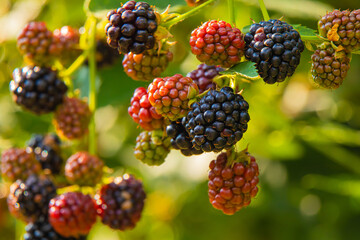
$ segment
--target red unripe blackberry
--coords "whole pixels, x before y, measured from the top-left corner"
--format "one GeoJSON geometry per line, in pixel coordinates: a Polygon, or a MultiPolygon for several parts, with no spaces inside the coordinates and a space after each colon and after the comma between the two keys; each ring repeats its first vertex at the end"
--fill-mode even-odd
{"type": "Polygon", "coordinates": [[[207,64],[208,65],[219,65],[227,68],[241,61],[240,60],[243,55],[243,50],[245,46],[245,43],[243,39],[243,35],[240,30],[223,21],[210,20],[212,21],[205,22],[203,25],[192,31],[190,39],[190,44],[192,53],[195,54],[198,60],[207,64]]]}
{"type": "Polygon", "coordinates": [[[224,71],[224,69],[218,66],[209,66],[205,64],[199,64],[198,68],[187,74],[187,77],[189,77],[198,85],[200,94],[205,91],[209,89],[215,89],[217,85],[213,82],[213,78],[215,78],[222,71],[224,71]]]}
{"type": "Polygon", "coordinates": [[[254,62],[260,76],[266,83],[271,84],[278,82],[283,82],[288,77],[292,76],[300,62],[301,53],[304,51],[304,44],[301,39],[300,34],[290,25],[280,20],[271,19],[268,21],[262,21],[258,23],[251,24],[250,31],[245,35],[244,39],[246,43],[245,50],[245,58],[253,62],[254,62]]]}
{"type": "Polygon", "coordinates": [[[54,59],[61,49],[58,48],[56,41],[54,41],[53,35],[51,31],[47,29],[45,22],[30,22],[23,28],[17,39],[17,46],[21,54],[23,54],[27,60],[34,64],[41,64],[39,65],[48,64],[54,59]]]}
{"type": "Polygon", "coordinates": [[[49,221],[56,232],[65,237],[78,237],[83,236],[88,234],[96,220],[96,210],[95,205],[93,199],[89,195],[85,195],[80,192],[68,192],[51,199],[49,206],[49,221]]]}
{"type": "Polygon", "coordinates": [[[193,144],[192,140],[186,130],[182,122],[186,123],[186,117],[183,118],[179,119],[176,121],[171,122],[166,128],[166,132],[169,137],[171,137],[171,144],[172,148],[179,150],[184,156],[198,155],[203,153],[203,150],[199,147],[198,146],[193,144]]]}
{"type": "Polygon", "coordinates": [[[149,165],[152,166],[158,166],[162,164],[165,160],[167,156],[170,151],[170,138],[166,136],[162,138],[158,141],[154,142],[152,138],[152,132],[149,132],[145,131],[140,133],[136,140],[136,144],[134,154],[136,158],[144,163],[149,165]]]}
{"type": "Polygon", "coordinates": [[[63,104],[55,111],[54,120],[54,124],[56,128],[57,133],[61,136],[71,140],[75,139],[79,139],[85,136],[88,132],[88,127],[91,117],[91,113],[89,108],[86,102],[79,99],[75,97],[66,97],[63,104]]]}
{"type": "Polygon", "coordinates": [[[3,178],[12,182],[16,181],[17,179],[26,180],[30,175],[35,174],[39,174],[41,171],[41,166],[39,162],[35,159],[35,155],[30,151],[24,149],[12,148],[2,152],[1,161],[1,171],[3,178]]]}
{"type": "Polygon", "coordinates": [[[86,240],[86,236],[74,237],[66,237],[62,236],[56,232],[49,222],[48,218],[46,217],[42,217],[40,218],[34,222],[29,223],[25,228],[26,232],[23,237],[24,240],[86,240]]]}
{"type": "Polygon", "coordinates": [[[326,46],[324,45],[317,49],[311,57],[312,61],[311,72],[315,83],[322,87],[329,89],[335,89],[339,87],[343,82],[345,78],[350,67],[350,59],[344,51],[338,53],[330,44],[326,46]]]}
{"type": "Polygon", "coordinates": [[[13,72],[13,79],[10,83],[10,90],[13,95],[13,99],[17,104],[30,111],[37,114],[42,114],[54,111],[58,105],[60,105],[63,101],[64,96],[67,91],[67,87],[63,81],[58,78],[57,72],[49,68],[34,66],[29,66],[22,68],[16,68],[13,72]]]}
{"type": "Polygon", "coordinates": [[[184,77],[180,74],[177,74],[171,77],[157,78],[149,85],[148,90],[148,98],[151,104],[155,109],[157,113],[173,121],[177,119],[185,116],[189,110],[188,103],[190,99],[195,97],[199,93],[198,87],[192,79],[188,77],[184,77]]]}
{"type": "Polygon", "coordinates": [[[16,206],[19,210],[23,216],[25,216],[30,219],[34,220],[42,216],[47,216],[48,210],[48,206],[49,202],[52,198],[56,196],[56,188],[51,180],[43,176],[39,177],[35,175],[31,175],[26,181],[18,180],[11,189],[14,192],[10,193],[16,198],[16,206]]]}
{"type": "Polygon", "coordinates": [[[97,157],[90,154],[86,152],[78,152],[69,157],[66,163],[65,168],[65,177],[70,183],[75,184],[82,186],[94,186],[101,181],[102,177],[104,164],[102,160],[97,157]]]}
{"type": "Polygon", "coordinates": [[[135,90],[129,107],[128,112],[135,122],[139,124],[143,129],[147,131],[151,131],[157,129],[162,129],[164,122],[162,115],[158,114],[155,109],[150,103],[148,98],[148,94],[146,88],[140,87],[135,90]]]}
{"type": "Polygon", "coordinates": [[[97,212],[100,216],[103,223],[114,229],[125,230],[131,229],[135,227],[136,223],[140,220],[142,211],[144,206],[144,202],[146,195],[143,189],[142,183],[131,175],[125,174],[121,177],[117,177],[112,183],[103,186],[95,196],[95,200],[97,205],[97,212]]]}
{"type": "MultiPolygon", "coordinates": [[[[352,11],[346,10],[342,11],[338,10],[335,10],[325,15],[319,20],[318,24],[319,34],[323,37],[329,37],[328,34],[332,35],[331,34],[331,29],[335,30],[339,38],[331,39],[337,45],[341,45],[349,50],[355,50],[360,48],[360,9],[352,11]]],[[[335,38],[333,36],[329,38],[335,38]]]]}
{"type": "Polygon", "coordinates": [[[61,150],[60,148],[61,142],[58,136],[54,134],[41,135],[37,134],[32,137],[29,141],[27,145],[28,145],[28,149],[32,151],[35,155],[37,160],[39,161],[41,165],[43,170],[49,170],[53,174],[58,174],[60,171],[62,166],[63,160],[61,156],[61,150]]]}
{"type": "Polygon", "coordinates": [[[238,211],[244,207],[249,205],[252,199],[257,195],[259,178],[258,179],[259,171],[255,158],[247,153],[243,153],[237,156],[232,160],[229,159],[229,153],[225,153],[218,155],[217,159],[212,161],[209,166],[210,170],[208,176],[209,180],[208,185],[208,192],[209,200],[213,207],[222,211],[226,214],[231,215],[238,211]]]}
{"type": "Polygon", "coordinates": [[[140,54],[136,54],[131,52],[125,55],[122,63],[124,68],[125,73],[134,80],[145,81],[151,81],[155,78],[161,75],[161,73],[165,71],[167,67],[169,62],[173,60],[173,54],[167,48],[163,48],[159,51],[160,50],[154,48],[146,51],[140,54]]]}
{"type": "Polygon", "coordinates": [[[71,61],[78,56],[81,52],[78,45],[79,45],[80,34],[78,29],[75,29],[69,26],[63,26],[63,27],[59,29],[55,29],[53,32],[54,41],[59,49],[61,49],[60,53],[59,51],[59,56],[62,61],[66,63],[70,61],[71,61]]]}
{"type": "Polygon", "coordinates": [[[239,141],[247,130],[248,122],[250,119],[248,112],[249,105],[240,94],[235,94],[232,88],[228,87],[224,87],[219,91],[215,90],[211,90],[198,101],[191,105],[191,109],[183,123],[192,141],[194,148],[199,149],[205,152],[218,152],[224,149],[229,149],[239,141]]]}
{"type": "Polygon", "coordinates": [[[120,8],[110,11],[107,15],[108,23],[105,27],[107,37],[107,41],[110,46],[118,49],[118,51],[125,54],[129,52],[132,52],[136,54],[140,54],[146,50],[154,48],[155,40],[154,34],[158,25],[155,12],[148,3],[142,2],[128,1],[120,8]]]}

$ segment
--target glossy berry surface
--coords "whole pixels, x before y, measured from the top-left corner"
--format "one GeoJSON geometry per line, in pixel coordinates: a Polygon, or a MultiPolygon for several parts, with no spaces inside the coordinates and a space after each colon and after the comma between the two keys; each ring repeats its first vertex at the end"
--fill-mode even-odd
{"type": "Polygon", "coordinates": [[[190,44],[192,53],[195,54],[198,60],[207,64],[208,65],[219,65],[227,68],[239,62],[243,54],[245,44],[243,39],[243,35],[240,30],[223,21],[212,20],[205,23],[196,29],[192,31],[190,39],[190,44]]]}
{"type": "Polygon", "coordinates": [[[100,216],[103,224],[107,225],[114,229],[124,230],[133,229],[139,220],[140,220],[142,211],[144,206],[144,202],[146,195],[144,191],[142,183],[131,175],[125,174],[121,177],[118,177],[112,182],[102,187],[95,197],[95,199],[97,206],[97,212],[100,216]]]}
{"type": "Polygon", "coordinates": [[[272,19],[268,21],[262,21],[259,23],[255,23],[251,25],[249,33],[246,34],[244,38],[246,43],[245,54],[246,59],[254,62],[260,76],[266,83],[271,84],[278,82],[283,82],[288,77],[292,76],[300,62],[301,53],[304,51],[304,44],[301,39],[300,34],[290,25],[280,20],[272,19]]]}

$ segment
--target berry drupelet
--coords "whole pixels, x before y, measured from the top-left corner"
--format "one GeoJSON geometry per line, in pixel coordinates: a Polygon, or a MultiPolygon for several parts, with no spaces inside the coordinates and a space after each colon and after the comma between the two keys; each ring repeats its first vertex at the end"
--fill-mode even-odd
{"type": "Polygon", "coordinates": [[[218,76],[221,71],[224,71],[224,69],[218,66],[209,66],[205,64],[199,64],[198,68],[187,74],[187,77],[189,77],[198,85],[200,94],[205,91],[209,89],[215,89],[216,85],[213,81],[213,79],[217,76],[218,76]]]}

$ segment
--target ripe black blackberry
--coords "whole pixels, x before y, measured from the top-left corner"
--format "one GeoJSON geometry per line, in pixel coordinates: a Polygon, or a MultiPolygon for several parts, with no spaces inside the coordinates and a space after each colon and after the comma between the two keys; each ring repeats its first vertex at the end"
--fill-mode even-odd
{"type": "Polygon", "coordinates": [[[118,51],[125,54],[129,52],[139,54],[154,47],[155,41],[154,34],[158,26],[155,12],[147,2],[143,2],[127,1],[122,7],[115,10],[112,10],[106,15],[109,22],[105,27],[107,37],[107,41],[110,46],[118,49],[118,51]]]}
{"type": "Polygon", "coordinates": [[[304,49],[304,45],[298,32],[290,25],[285,22],[278,20],[272,19],[270,20],[252,24],[250,28],[250,32],[245,35],[244,39],[246,44],[245,47],[245,57],[249,60],[255,63],[259,74],[267,84],[272,84],[284,81],[286,77],[292,76],[300,62],[301,53],[304,49]]]}
{"type": "Polygon", "coordinates": [[[219,91],[215,90],[211,90],[197,102],[191,105],[192,110],[188,114],[184,123],[185,128],[192,140],[193,145],[195,148],[199,148],[205,152],[218,152],[224,149],[230,149],[234,144],[240,140],[247,129],[247,124],[250,119],[248,112],[249,105],[240,94],[234,94],[233,89],[229,87],[224,87],[219,91]]]}
{"type": "Polygon", "coordinates": [[[30,139],[28,143],[28,147],[33,151],[35,155],[37,160],[41,163],[42,169],[47,169],[53,174],[57,174],[60,172],[63,161],[61,155],[60,146],[61,142],[58,136],[54,134],[50,134],[44,135],[37,134],[30,139]]]}
{"type": "Polygon", "coordinates": [[[187,77],[189,77],[198,85],[199,89],[199,93],[201,93],[209,89],[214,89],[216,88],[216,84],[212,81],[221,71],[225,70],[219,66],[211,66],[204,64],[199,64],[198,68],[187,74],[187,77]]]}
{"type": "Polygon", "coordinates": [[[146,197],[142,183],[131,175],[125,174],[121,177],[118,177],[112,182],[106,185],[102,186],[98,194],[95,195],[95,199],[97,206],[97,212],[100,216],[103,223],[114,229],[125,230],[134,228],[137,222],[140,220],[142,211],[144,206],[144,201],[146,197]]]}
{"type": "Polygon", "coordinates": [[[20,188],[17,188],[14,193],[17,198],[17,204],[19,205],[20,211],[23,215],[29,217],[33,219],[37,219],[41,216],[47,216],[48,212],[48,206],[51,199],[56,196],[56,187],[50,179],[40,176],[32,175],[24,182],[18,179],[20,188]]]}
{"type": "Polygon", "coordinates": [[[187,133],[183,124],[182,125],[182,120],[186,121],[186,117],[179,119],[176,121],[171,122],[171,124],[167,126],[166,131],[167,135],[172,138],[171,140],[171,144],[174,149],[180,150],[182,154],[186,156],[197,155],[202,154],[203,152],[200,147],[199,148],[196,144],[195,147],[192,142],[192,138],[190,138],[188,133],[187,133]]]}
{"type": "Polygon", "coordinates": [[[26,232],[23,237],[24,237],[24,240],[86,240],[86,236],[84,236],[77,238],[71,237],[67,238],[62,236],[55,231],[49,222],[47,218],[48,217],[41,217],[36,221],[28,224],[25,228],[26,232]]]}
{"type": "Polygon", "coordinates": [[[29,66],[22,68],[16,68],[13,73],[13,79],[10,83],[10,90],[13,94],[13,98],[16,103],[24,108],[37,114],[42,114],[54,111],[57,106],[63,102],[63,98],[67,90],[66,84],[57,77],[57,72],[45,67],[33,66],[29,66]]]}

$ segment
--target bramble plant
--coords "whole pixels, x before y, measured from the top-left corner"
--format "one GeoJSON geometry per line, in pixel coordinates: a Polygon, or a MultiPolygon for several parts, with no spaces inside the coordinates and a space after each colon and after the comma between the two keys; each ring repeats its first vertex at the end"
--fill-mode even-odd
{"type": "Polygon", "coordinates": [[[302,58],[302,54],[305,49],[313,52],[310,72],[315,83],[324,89],[336,89],[342,85],[349,70],[352,54],[359,54],[360,44],[360,10],[333,11],[323,16],[318,23],[318,31],[296,24],[291,25],[283,19],[270,19],[263,0],[258,1],[264,20],[239,29],[236,23],[234,0],[228,0],[230,23],[219,19],[201,23],[190,33],[189,48],[201,63],[185,76],[178,73],[164,77],[165,68],[172,64],[177,39],[171,33],[173,26],[214,4],[218,0],[186,0],[191,10],[181,14],[172,12],[171,5],[161,14],[156,7],[144,2],[128,1],[111,10],[96,12],[92,10],[92,0],[85,0],[84,7],[87,18],[82,28],[77,29],[67,25],[51,32],[44,22],[30,22],[22,30],[17,40],[17,46],[27,66],[15,69],[10,84],[10,91],[15,103],[24,109],[37,115],[53,113],[53,121],[57,134],[35,135],[24,148],[13,148],[3,151],[1,158],[1,172],[5,180],[13,182],[8,200],[9,209],[15,217],[27,223],[24,240],[47,239],[86,239],[97,217],[110,228],[123,231],[134,228],[141,217],[146,197],[142,182],[133,174],[125,173],[118,176],[98,157],[95,118],[97,107],[97,70],[123,55],[123,67],[126,74],[134,80],[148,82],[148,88],[127,89],[133,93],[127,112],[142,131],[134,144],[134,155],[140,161],[151,166],[162,165],[171,149],[178,150],[185,156],[199,155],[208,152],[218,153],[217,158],[210,163],[208,193],[210,203],[225,214],[232,215],[248,205],[258,194],[261,172],[254,157],[246,149],[239,151],[238,144],[251,126],[250,110],[253,99],[244,100],[243,83],[262,79],[267,84],[280,84],[291,79],[301,61],[311,61],[302,58]],[[71,78],[85,63],[89,69],[89,89],[85,94],[74,86],[71,78]],[[74,151],[66,161],[63,150],[70,145],[74,151]]]}

